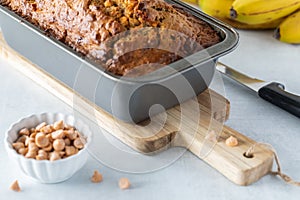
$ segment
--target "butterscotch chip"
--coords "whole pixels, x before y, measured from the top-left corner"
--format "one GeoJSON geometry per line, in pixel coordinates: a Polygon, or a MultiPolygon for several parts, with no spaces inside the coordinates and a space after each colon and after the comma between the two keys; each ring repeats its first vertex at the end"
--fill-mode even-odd
{"type": "Polygon", "coordinates": [[[71,140],[75,140],[77,137],[77,133],[78,132],[74,131],[74,129],[70,129],[70,130],[65,131],[67,137],[71,140]]]}
{"type": "Polygon", "coordinates": [[[238,141],[237,138],[236,138],[232,136],[230,136],[230,137],[226,139],[225,143],[227,146],[234,147],[238,145],[238,141]]]}
{"type": "Polygon", "coordinates": [[[58,152],[60,156],[61,157],[65,156],[66,152],[65,151],[61,151],[59,152],[58,152]]]}
{"type": "Polygon", "coordinates": [[[38,151],[38,155],[36,157],[37,160],[47,160],[48,158],[48,153],[44,150],[42,149],[38,151]]]}
{"type": "Polygon", "coordinates": [[[51,133],[51,135],[54,140],[57,139],[63,139],[65,137],[65,133],[64,130],[60,129],[61,130],[57,130],[51,133]]]}
{"type": "Polygon", "coordinates": [[[25,147],[24,143],[18,142],[14,143],[12,145],[14,149],[18,151],[20,149],[25,147]]]}
{"type": "Polygon", "coordinates": [[[40,123],[40,124],[36,126],[35,130],[38,131],[42,130],[40,129],[46,126],[48,124],[45,122],[44,122],[40,123]]]}
{"type": "Polygon", "coordinates": [[[39,149],[39,147],[33,142],[32,142],[28,144],[28,151],[33,151],[37,152],[39,149]]]}
{"type": "Polygon", "coordinates": [[[73,144],[76,148],[81,149],[84,147],[84,143],[83,143],[81,138],[76,138],[73,142],[73,144]]]}
{"type": "Polygon", "coordinates": [[[128,24],[128,18],[125,16],[121,16],[123,17],[119,18],[121,24],[125,26],[129,25],[128,24]]]}
{"type": "Polygon", "coordinates": [[[21,189],[17,180],[16,180],[11,184],[10,189],[14,191],[19,192],[21,191],[21,189]]]}
{"type": "Polygon", "coordinates": [[[113,4],[110,0],[106,0],[104,3],[104,6],[107,7],[111,7],[113,4]]]}
{"type": "Polygon", "coordinates": [[[66,146],[70,146],[71,144],[71,140],[68,138],[64,139],[64,141],[66,146]]]}
{"type": "Polygon", "coordinates": [[[35,151],[28,151],[25,156],[27,158],[35,158],[37,156],[37,152],[35,151]]]}
{"type": "Polygon", "coordinates": [[[64,128],[65,130],[69,130],[73,129],[74,131],[74,127],[70,125],[66,124],[65,123],[64,128]]]}
{"type": "Polygon", "coordinates": [[[18,138],[16,142],[20,142],[25,144],[26,138],[28,138],[28,136],[24,135],[22,135],[22,136],[18,138]]]}
{"type": "Polygon", "coordinates": [[[118,184],[119,184],[120,189],[125,190],[123,189],[128,189],[130,187],[130,183],[128,179],[126,178],[122,178],[120,179],[118,184]]]}
{"type": "Polygon", "coordinates": [[[36,132],[36,129],[34,128],[30,128],[30,134],[36,132]]]}
{"type": "Polygon", "coordinates": [[[49,158],[45,155],[39,155],[39,154],[36,156],[36,160],[47,160],[49,158]]]}
{"type": "Polygon", "coordinates": [[[52,129],[51,125],[46,125],[48,126],[44,126],[43,129],[42,127],[40,131],[46,134],[49,133],[53,132],[52,131],[52,129]]]}
{"type": "Polygon", "coordinates": [[[73,146],[66,146],[65,148],[66,156],[70,156],[76,154],[77,152],[75,147],[73,146]]]}
{"type": "Polygon", "coordinates": [[[31,133],[29,137],[35,139],[36,136],[38,132],[35,132],[31,133]]]}
{"type": "Polygon", "coordinates": [[[26,135],[25,146],[27,146],[31,143],[34,143],[35,141],[35,139],[33,138],[31,138],[27,136],[26,135]]]}
{"type": "Polygon", "coordinates": [[[53,124],[53,128],[56,130],[63,129],[64,128],[64,124],[63,120],[59,120],[61,121],[58,121],[53,124]]]}
{"type": "Polygon", "coordinates": [[[49,160],[52,161],[58,160],[62,158],[61,157],[59,153],[60,152],[55,151],[53,153],[52,151],[49,155],[49,160]]]}
{"type": "Polygon", "coordinates": [[[25,156],[28,151],[28,148],[20,148],[18,151],[18,153],[24,156],[25,156]]]}
{"type": "Polygon", "coordinates": [[[35,138],[35,142],[37,146],[41,148],[45,147],[49,145],[49,138],[47,138],[45,134],[41,132],[39,134],[38,132],[35,138]]]}
{"type": "Polygon", "coordinates": [[[65,147],[65,143],[63,139],[56,139],[55,141],[54,139],[53,146],[54,150],[58,151],[62,151],[65,147]]]}
{"type": "Polygon", "coordinates": [[[45,155],[43,156],[48,157],[49,152],[46,152],[46,151],[42,149],[38,151],[38,155],[45,155]]]}
{"type": "Polygon", "coordinates": [[[53,140],[52,135],[53,134],[50,133],[46,134],[46,136],[49,140],[50,143],[53,143],[54,139],[53,140]]]}
{"type": "Polygon", "coordinates": [[[19,135],[27,135],[27,137],[30,133],[30,131],[26,128],[24,128],[19,131],[19,135]]]}
{"type": "Polygon", "coordinates": [[[43,148],[44,151],[48,152],[52,151],[53,146],[50,142],[48,146],[43,148]]]}
{"type": "Polygon", "coordinates": [[[93,176],[91,177],[91,181],[94,183],[98,183],[102,181],[103,179],[102,174],[101,174],[96,170],[95,169],[93,176]]]}

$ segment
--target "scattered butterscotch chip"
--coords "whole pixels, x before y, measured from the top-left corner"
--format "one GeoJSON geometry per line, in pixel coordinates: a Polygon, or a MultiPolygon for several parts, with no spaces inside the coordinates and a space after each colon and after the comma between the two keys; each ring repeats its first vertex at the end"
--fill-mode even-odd
{"type": "Polygon", "coordinates": [[[237,138],[236,138],[232,136],[230,136],[230,137],[226,139],[225,143],[227,146],[234,147],[238,145],[238,141],[237,138]]]}
{"type": "Polygon", "coordinates": [[[11,184],[10,189],[14,191],[19,192],[21,191],[21,189],[19,185],[17,180],[16,180],[11,184]]]}
{"type": "Polygon", "coordinates": [[[120,179],[118,184],[119,184],[120,189],[125,190],[123,189],[128,189],[130,187],[130,183],[128,179],[126,178],[122,178],[120,179]]]}
{"type": "Polygon", "coordinates": [[[91,181],[94,183],[98,183],[102,181],[103,179],[102,174],[101,174],[96,170],[95,169],[93,176],[91,177],[91,181]]]}

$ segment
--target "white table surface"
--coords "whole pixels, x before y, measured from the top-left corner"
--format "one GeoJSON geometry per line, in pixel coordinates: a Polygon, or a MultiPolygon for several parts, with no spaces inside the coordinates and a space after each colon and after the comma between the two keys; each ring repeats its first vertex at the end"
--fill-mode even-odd
{"type": "MultiPolygon", "coordinates": [[[[162,169],[150,173],[136,174],[120,172],[102,164],[91,157],[83,168],[70,179],[58,184],[40,184],[27,179],[7,156],[3,143],[4,134],[10,125],[20,118],[33,113],[50,112],[57,112],[72,113],[72,109],[57,98],[11,67],[4,61],[0,61],[0,140],[0,199],[49,199],[53,200],[70,199],[199,199],[300,199],[300,188],[286,184],[278,178],[268,175],[252,185],[245,187],[235,185],[215,170],[193,155],[187,152],[174,163],[162,169]],[[126,176],[132,183],[132,188],[122,192],[117,185],[118,178],[126,176]],[[92,184],[89,179],[96,168],[104,175],[104,181],[99,184],[92,184]],[[18,193],[13,192],[7,188],[17,178],[22,188],[22,192],[18,193]]],[[[262,100],[245,88],[224,77],[224,83],[227,97],[231,102],[231,115],[229,120],[226,124],[255,140],[272,144],[277,151],[282,164],[283,171],[296,179],[300,180],[300,123],[299,119],[262,100]]],[[[288,91],[300,94],[300,46],[284,44],[273,39],[271,31],[240,31],[240,46],[232,53],[223,57],[221,61],[241,71],[266,80],[277,80],[284,83],[288,91]]],[[[114,158],[124,161],[122,158],[114,158]]]]}

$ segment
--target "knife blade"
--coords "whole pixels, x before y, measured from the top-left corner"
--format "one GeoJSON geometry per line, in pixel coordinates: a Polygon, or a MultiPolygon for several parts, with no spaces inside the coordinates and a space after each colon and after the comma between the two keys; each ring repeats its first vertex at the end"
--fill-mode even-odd
{"type": "Polygon", "coordinates": [[[247,87],[257,93],[259,97],[279,107],[300,118],[300,96],[285,91],[285,87],[283,84],[276,82],[269,82],[248,76],[224,64],[220,62],[216,62],[216,69],[223,74],[242,85],[247,87]]]}

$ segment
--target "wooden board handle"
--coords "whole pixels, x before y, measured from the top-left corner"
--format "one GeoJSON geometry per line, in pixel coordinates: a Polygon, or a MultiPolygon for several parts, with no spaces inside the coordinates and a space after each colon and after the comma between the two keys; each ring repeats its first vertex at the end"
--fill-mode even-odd
{"type": "Polygon", "coordinates": [[[271,170],[273,163],[273,152],[265,147],[261,147],[257,148],[253,158],[248,158],[243,155],[256,142],[229,127],[225,125],[226,117],[215,117],[216,113],[224,116],[229,109],[229,104],[226,99],[220,98],[213,93],[209,92],[205,98],[205,99],[210,101],[205,103],[205,107],[209,108],[210,112],[206,112],[201,106],[204,102],[204,99],[198,98],[198,101],[191,100],[173,108],[167,111],[168,118],[166,121],[165,127],[172,123],[173,129],[168,130],[173,130],[171,139],[172,139],[171,146],[179,146],[187,148],[198,157],[216,169],[233,182],[239,185],[248,185],[256,181],[265,175],[271,170]],[[236,137],[239,143],[236,147],[230,147],[225,144],[225,140],[231,136],[236,137]],[[216,141],[212,141],[211,138],[206,136],[210,134],[216,135],[216,141]],[[195,104],[200,106],[200,112],[197,111],[195,104]],[[188,112],[183,112],[188,109],[188,112]]]}
{"type": "Polygon", "coordinates": [[[198,128],[195,135],[191,135],[188,133],[178,133],[177,138],[178,136],[177,142],[174,143],[175,146],[185,146],[191,141],[192,141],[187,147],[191,152],[217,170],[230,180],[236,184],[245,186],[257,181],[262,177],[269,173],[272,168],[274,155],[271,150],[261,146],[256,148],[252,158],[247,158],[244,153],[256,142],[249,138],[232,129],[227,126],[220,124],[216,126],[218,122],[214,121],[214,128],[218,127],[219,132],[215,132],[214,130],[208,130],[203,127],[198,128]],[[230,135],[238,139],[239,144],[234,147],[230,147],[225,144],[225,141],[230,135]],[[214,131],[217,137],[217,141],[212,141],[210,137],[205,137],[209,134],[213,134],[214,131]],[[184,143],[181,141],[190,141],[184,143]]]}

